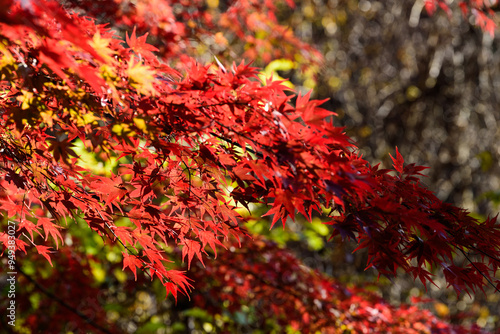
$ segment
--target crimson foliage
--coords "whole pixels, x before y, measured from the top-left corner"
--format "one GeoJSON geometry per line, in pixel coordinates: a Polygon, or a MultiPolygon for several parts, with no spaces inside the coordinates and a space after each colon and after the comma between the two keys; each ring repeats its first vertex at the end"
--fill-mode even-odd
{"type": "MultiPolygon", "coordinates": [[[[220,45],[242,37],[248,45],[245,56],[258,57],[261,48],[272,50],[273,39],[283,39],[285,45],[271,56],[291,56],[296,38],[276,21],[273,2],[237,1],[220,13],[203,7],[205,2],[149,1],[64,1],[67,11],[54,1],[2,1],[0,8],[0,84],[1,88],[0,169],[0,209],[4,219],[18,222],[14,248],[6,231],[0,234],[5,255],[17,251],[17,259],[36,259],[35,252],[51,262],[55,252],[65,252],[67,239],[77,243],[79,236],[72,233],[73,223],[85,223],[99,236],[123,248],[123,267],[137,278],[140,270],[158,281],[177,299],[178,292],[189,295],[192,285],[183,271],[169,268],[172,247],[179,248],[189,268],[194,261],[206,262],[206,255],[223,251],[221,267],[208,262],[214,296],[225,296],[228,286],[240,304],[250,290],[266,301],[268,291],[280,294],[279,277],[271,272],[259,277],[260,266],[285,266],[296,275],[293,280],[309,286],[301,292],[289,292],[281,305],[268,305],[275,316],[295,327],[332,331],[397,328],[402,331],[449,327],[425,313],[415,313],[413,308],[393,309],[368,292],[345,290],[327,278],[302,269],[296,259],[260,239],[248,239],[243,224],[252,203],[268,204],[272,225],[294,219],[297,213],[310,220],[317,215],[323,217],[335,236],[353,240],[369,252],[368,266],[389,277],[401,268],[423,282],[432,282],[431,268],[442,268],[448,284],[458,292],[472,293],[490,283],[500,289],[500,281],[495,275],[500,264],[500,229],[494,218],[479,222],[462,209],[443,203],[421,185],[419,178],[424,167],[406,164],[396,148],[393,169],[382,169],[363,160],[352,142],[334,122],[334,113],[321,108],[322,101],[310,100],[310,94],[296,95],[279,81],[260,82],[257,78],[258,70],[243,62],[225,67],[222,63],[202,65],[186,55],[193,52],[192,36],[208,36],[214,26],[227,34],[214,34],[220,45]],[[270,39],[255,39],[247,30],[259,24],[272,31],[270,39]],[[244,242],[242,253],[224,251],[235,240],[244,242]],[[226,278],[237,275],[245,282],[238,291],[226,278]],[[81,144],[97,164],[90,164],[75,148],[81,144]],[[151,32],[154,47],[137,30],[151,32]],[[124,38],[117,36],[112,27],[128,30],[124,38]],[[465,255],[465,263],[454,263],[455,254],[465,255]],[[96,24],[96,17],[111,23],[111,27],[96,24]],[[331,313],[328,318],[318,317],[321,312],[331,313]],[[358,304],[357,314],[347,310],[358,304]]],[[[199,283],[210,284],[198,267],[193,272],[199,283]]],[[[301,45],[313,61],[319,57],[310,46],[301,45]]],[[[428,11],[433,11],[434,2],[427,1],[428,11]]],[[[42,319],[31,319],[34,328],[42,319]]],[[[264,51],[264,60],[272,58],[264,51]]]]}

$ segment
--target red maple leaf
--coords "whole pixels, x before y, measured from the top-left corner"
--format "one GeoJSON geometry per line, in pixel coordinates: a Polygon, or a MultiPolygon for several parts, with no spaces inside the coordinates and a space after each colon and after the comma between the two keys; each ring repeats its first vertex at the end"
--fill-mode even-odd
{"type": "Polygon", "coordinates": [[[51,248],[46,246],[40,245],[36,245],[36,250],[37,248],[38,253],[45,257],[49,262],[52,267],[53,265],[51,261],[51,257],[50,259],[49,253],[53,253],[49,251],[51,248]]]}
{"type": "Polygon", "coordinates": [[[28,232],[31,237],[31,240],[33,240],[33,231],[37,232],[39,235],[40,233],[37,226],[38,225],[36,225],[30,221],[25,219],[20,222],[18,226],[18,230],[24,229],[28,232]]]}
{"type": "Polygon", "coordinates": [[[60,238],[63,244],[63,240],[62,236],[58,230],[62,228],[62,227],[57,225],[52,222],[52,219],[44,217],[38,217],[37,227],[41,227],[45,232],[45,240],[47,240],[49,235],[53,238],[56,243],[56,248],[58,248],[58,238],[60,238]]]}
{"type": "Polygon", "coordinates": [[[135,280],[137,280],[137,273],[136,269],[137,267],[142,268],[142,263],[140,259],[137,256],[129,254],[130,253],[123,252],[123,266],[122,270],[125,270],[125,268],[130,268],[130,269],[134,274],[135,280]]]}
{"type": "Polygon", "coordinates": [[[97,181],[91,184],[91,187],[101,194],[101,198],[107,206],[111,206],[111,203],[118,199],[122,198],[128,191],[122,185],[122,179],[118,176],[112,175],[109,177],[96,177],[97,181]]]}
{"type": "Polygon", "coordinates": [[[203,265],[203,261],[201,253],[202,249],[202,248],[200,243],[194,240],[189,239],[185,239],[183,242],[184,246],[182,250],[182,258],[184,262],[184,260],[187,255],[188,259],[188,269],[189,269],[194,256],[195,254],[203,265]]]}
{"type": "Polygon", "coordinates": [[[404,160],[402,156],[399,152],[397,146],[396,149],[396,158],[392,157],[392,155],[390,155],[392,160],[393,160],[393,165],[396,171],[400,172],[398,173],[403,173],[403,168],[404,160]]]}
{"type": "Polygon", "coordinates": [[[160,51],[155,47],[146,43],[146,38],[147,40],[148,33],[140,37],[136,37],[136,26],[134,29],[129,39],[128,33],[126,33],[126,41],[128,45],[136,54],[141,55],[146,58],[153,58],[155,57],[152,51],[160,51]]]}

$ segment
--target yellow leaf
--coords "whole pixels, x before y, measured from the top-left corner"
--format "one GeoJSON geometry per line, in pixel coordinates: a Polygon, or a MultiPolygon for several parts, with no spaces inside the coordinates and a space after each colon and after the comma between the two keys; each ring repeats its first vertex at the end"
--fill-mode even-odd
{"type": "Polygon", "coordinates": [[[98,32],[93,36],[93,40],[89,43],[100,56],[107,61],[107,62],[112,60],[112,56],[114,53],[114,51],[108,47],[111,40],[112,39],[101,38],[100,32],[98,32]]]}
{"type": "Polygon", "coordinates": [[[154,76],[154,72],[147,66],[140,63],[134,64],[134,59],[132,56],[128,64],[128,68],[127,73],[131,86],[138,90],[142,94],[147,95],[154,94],[155,90],[153,84],[156,80],[154,76]]]}

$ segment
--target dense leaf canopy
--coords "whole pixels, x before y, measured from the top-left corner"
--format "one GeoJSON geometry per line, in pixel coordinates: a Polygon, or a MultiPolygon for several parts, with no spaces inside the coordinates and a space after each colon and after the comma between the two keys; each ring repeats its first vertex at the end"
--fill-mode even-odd
{"type": "MultiPolygon", "coordinates": [[[[236,307],[252,302],[252,295],[265,303],[278,322],[305,331],[408,331],[451,330],[448,325],[413,307],[395,309],[370,292],[345,289],[326,277],[303,268],[294,257],[259,237],[251,238],[243,226],[255,204],[268,206],[272,224],[285,224],[299,215],[310,221],[319,216],[331,227],[331,236],[352,240],[369,253],[367,267],[374,267],[381,276],[393,277],[399,267],[424,283],[432,281],[432,268],[440,268],[456,293],[473,293],[489,284],[499,289],[500,228],[495,218],[480,221],[470,216],[467,211],[442,202],[419,182],[424,167],[406,163],[396,147],[391,170],[371,165],[361,157],[355,144],[335,122],[335,114],[321,107],[324,101],[310,100],[310,94],[294,93],[283,81],[259,80],[259,70],[244,62],[229,64],[217,58],[206,66],[192,57],[203,40],[211,37],[215,48],[243,39],[247,46],[241,58],[292,57],[302,51],[302,64],[320,62],[320,55],[276,22],[274,2],[239,1],[215,11],[214,2],[195,1],[190,3],[159,1],[63,1],[64,7],[53,1],[3,1],[0,13],[0,118],[0,209],[4,219],[17,222],[15,242],[6,231],[0,233],[5,257],[16,251],[17,265],[43,257],[56,267],[60,263],[74,268],[71,280],[89,264],[72,260],[71,246],[81,242],[75,226],[83,224],[107,243],[122,247],[122,269],[133,274],[135,281],[146,277],[161,283],[169,295],[189,295],[194,281],[170,264],[179,256],[214,299],[225,297],[236,307]],[[253,38],[252,29],[268,32],[266,38],[253,38]],[[281,40],[283,47],[273,50],[274,40],[281,40]],[[464,262],[453,261],[456,254],[466,257],[464,262]],[[234,279],[244,282],[241,287],[234,287],[234,279]]],[[[471,4],[481,26],[488,32],[493,31],[481,4],[476,1],[471,4]]],[[[44,319],[31,317],[27,326],[39,327],[44,319]]],[[[209,311],[214,301],[198,300],[209,311]]],[[[434,2],[427,1],[428,12],[434,11],[434,2]]]]}

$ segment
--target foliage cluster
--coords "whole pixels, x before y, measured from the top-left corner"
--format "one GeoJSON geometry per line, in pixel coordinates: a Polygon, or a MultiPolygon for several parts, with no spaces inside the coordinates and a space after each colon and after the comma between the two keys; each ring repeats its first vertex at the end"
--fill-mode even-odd
{"type": "MultiPolygon", "coordinates": [[[[397,148],[391,170],[368,164],[342,128],[334,125],[334,113],[320,107],[324,101],[310,100],[310,94],[295,94],[280,81],[258,81],[258,70],[243,62],[229,66],[216,59],[216,64],[203,65],[187,55],[209,37],[220,45],[243,38],[249,58],[262,55],[264,62],[280,55],[273,49],[273,41],[283,39],[283,48],[275,50],[289,57],[299,54],[291,46],[299,40],[276,21],[274,2],[238,1],[234,3],[166,1],[65,1],[62,6],[54,1],[3,1],[0,12],[0,113],[0,209],[5,223],[10,220],[18,223],[14,242],[5,231],[0,234],[5,258],[16,256],[16,269],[37,289],[66,310],[51,309],[44,315],[29,310],[42,308],[47,301],[25,295],[22,308],[24,329],[74,332],[90,326],[108,333],[104,299],[94,300],[90,314],[70,306],[63,298],[72,300],[100,290],[96,284],[78,276],[85,272],[124,283],[125,289],[136,289],[134,281],[152,278],[177,300],[179,293],[189,295],[194,283],[173,263],[180,259],[187,264],[205,292],[205,298],[192,298],[209,315],[246,309],[251,319],[239,320],[240,325],[310,331],[341,332],[374,330],[411,332],[452,331],[452,327],[425,312],[416,312],[414,307],[393,308],[371,292],[343,287],[325,276],[303,268],[296,258],[267,241],[248,235],[244,225],[253,204],[270,206],[265,215],[272,217],[271,227],[300,215],[310,221],[319,216],[331,227],[331,237],[352,240],[368,252],[368,266],[391,278],[399,267],[424,283],[432,281],[431,268],[441,268],[448,284],[459,293],[475,293],[489,283],[499,290],[500,229],[495,219],[477,220],[464,210],[442,202],[420,183],[422,167],[405,163],[397,148]],[[102,254],[87,254],[85,243],[96,234],[109,248],[111,266],[101,264],[102,254]],[[34,270],[42,257],[63,266],[64,275],[34,270]],[[268,314],[257,314],[262,305],[268,305],[273,323],[262,323],[268,314]],[[116,271],[119,257],[130,278],[116,271]],[[122,39],[110,28],[129,30],[122,39]],[[137,30],[150,31],[154,45],[137,30]],[[463,255],[467,261],[455,263],[455,254],[463,255]],[[109,22],[111,26],[99,25],[95,18],[109,22]],[[43,287],[58,285],[57,293],[43,287]],[[56,322],[53,316],[72,321],[56,322]],[[216,301],[225,297],[225,307],[216,301]],[[215,26],[222,31],[211,34],[215,26]]],[[[301,42],[305,57],[318,58],[317,52],[301,42]]],[[[222,330],[235,325],[233,320],[220,320],[222,330]]],[[[158,319],[149,318],[148,326],[158,325],[158,319]]]]}

